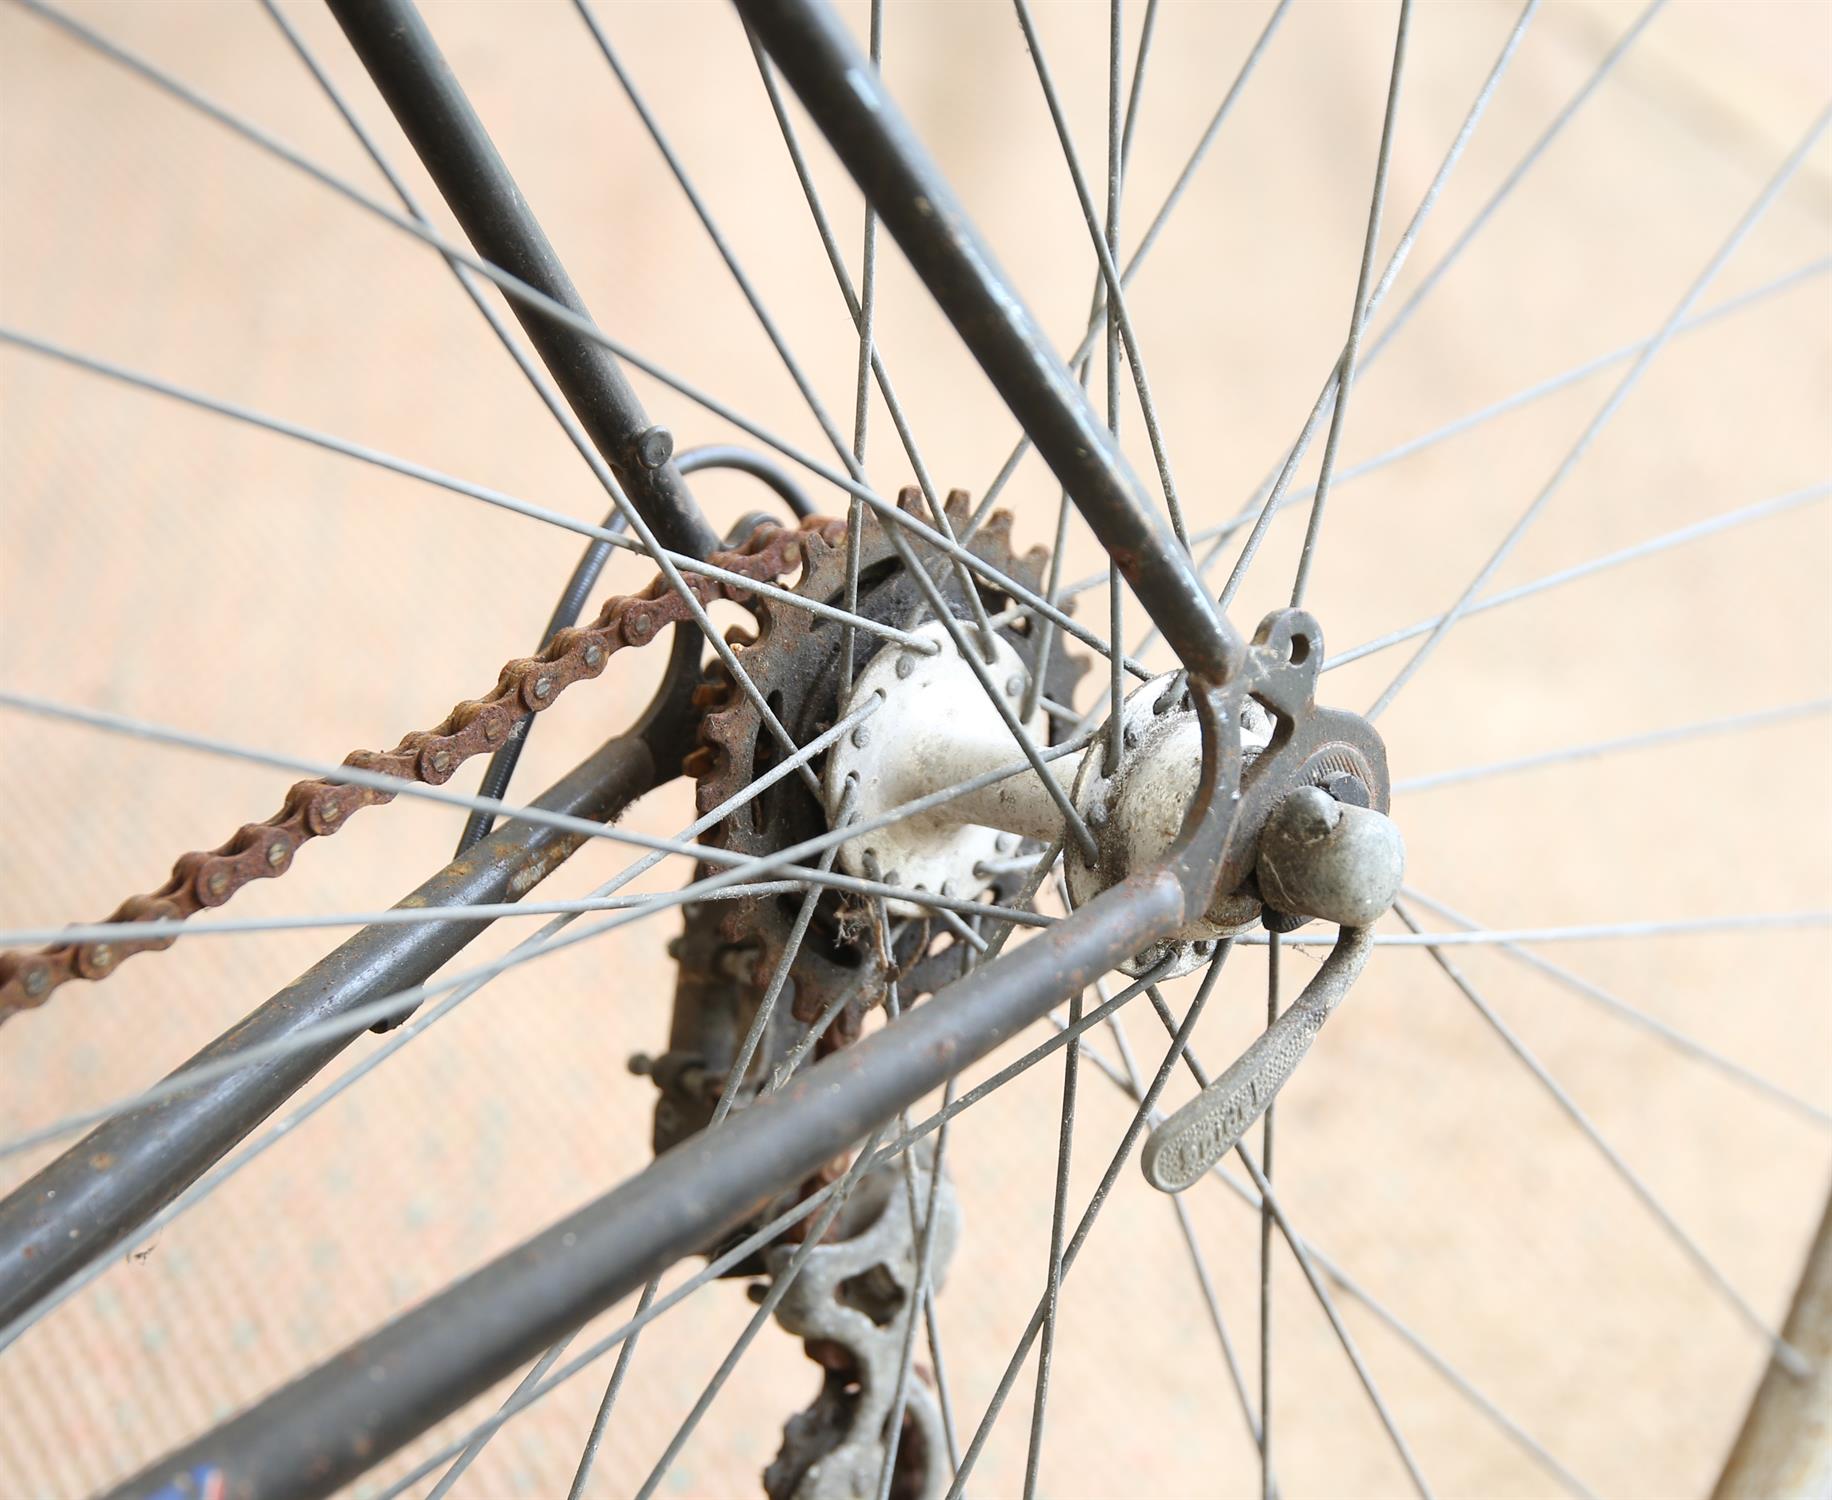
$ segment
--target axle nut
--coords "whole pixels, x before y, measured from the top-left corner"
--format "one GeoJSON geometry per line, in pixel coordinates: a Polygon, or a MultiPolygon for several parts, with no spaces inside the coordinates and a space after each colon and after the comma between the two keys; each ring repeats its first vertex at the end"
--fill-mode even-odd
{"type": "Polygon", "coordinates": [[[1300,787],[1285,795],[1267,820],[1259,841],[1257,879],[1266,902],[1278,911],[1307,916],[1353,928],[1366,927],[1388,909],[1399,892],[1404,874],[1404,844],[1396,824],[1382,813],[1338,801],[1317,787],[1300,787]]]}

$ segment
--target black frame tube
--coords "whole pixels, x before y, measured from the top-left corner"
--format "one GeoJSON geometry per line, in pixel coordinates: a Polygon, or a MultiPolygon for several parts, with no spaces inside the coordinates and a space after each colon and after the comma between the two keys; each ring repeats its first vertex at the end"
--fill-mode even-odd
{"type": "Polygon", "coordinates": [[[1183,890],[1168,877],[1109,894],[1085,909],[1089,920],[1058,924],[847,1049],[801,1071],[789,1085],[716,1129],[683,1142],[626,1182],[110,1492],[121,1498],[143,1496],[178,1474],[221,1471],[228,1496],[297,1500],[329,1495],[664,1268],[733,1229],[889,1118],[1040,1017],[1060,995],[1078,991],[1182,920],[1183,890]]]}
{"type": "Polygon", "coordinates": [[[1186,669],[1210,681],[1226,680],[1240,663],[1244,642],[1214,604],[1188,557],[1145,493],[1080,387],[1011,285],[948,183],[842,22],[822,0],[734,0],[738,8],[1029,437],[1101,541],[1186,669]]]}
{"type": "MultiPolygon", "coordinates": [[[[98,1258],[114,1250],[261,1124],[362,1033],[353,1032],[308,1044],[104,1122],[0,1201],[0,1326],[8,1325],[98,1258]]],[[[420,985],[496,920],[482,917],[366,927],[193,1056],[176,1073],[256,1045],[279,1041],[397,991],[420,985]]],[[[513,820],[418,887],[401,905],[442,906],[503,902],[526,893],[584,842],[583,834],[513,820]]],[[[577,817],[609,820],[654,783],[654,757],[643,738],[612,739],[542,796],[535,806],[577,817]]]]}
{"type": "MultiPolygon", "coordinates": [[[[1241,874],[1242,850],[1231,846],[1240,789],[1239,707],[1257,665],[1214,604],[1066,370],[996,266],[956,199],[842,26],[811,0],[735,0],[946,313],[1135,589],[1186,668],[1202,732],[1203,776],[1183,832],[1160,866],[1126,879],[1057,925],[953,984],[864,1041],[802,1071],[793,1086],[663,1155],[641,1173],[123,1484],[113,1494],[139,1497],[175,1475],[219,1472],[233,1496],[305,1500],[330,1493],[680,1258],[706,1246],[1059,1003],[1204,911],[1219,880],[1241,874]]],[[[1275,785],[1303,749],[1287,735],[1259,758],[1255,786],[1275,785]]],[[[360,0],[327,0],[341,17],[368,9],[360,0]]],[[[407,0],[376,0],[377,10],[412,12],[407,0]]]]}
{"type": "MultiPolygon", "coordinates": [[[[590,312],[411,0],[327,0],[327,5],[479,255],[584,317],[590,312]]],[[[652,425],[616,359],[603,347],[518,300],[511,307],[564,397],[637,509],[667,549],[705,558],[719,543],[671,458],[653,467],[644,462],[641,441],[652,425]]]]}
{"type": "MultiPolygon", "coordinates": [[[[676,461],[682,476],[704,469],[727,468],[753,475],[774,490],[799,520],[817,513],[805,491],[786,470],[771,457],[739,446],[705,445],[678,455],[676,461]]],[[[575,624],[611,553],[611,543],[595,538],[583,550],[541,637],[542,650],[559,632],[575,624]]],[[[479,787],[479,796],[503,801],[536,717],[531,713],[519,717],[502,746],[491,756],[479,787]]],[[[496,818],[494,814],[474,809],[468,816],[456,852],[462,855],[490,832],[496,818]]],[[[620,529],[623,518],[615,509],[605,520],[606,529],[620,529]]]]}
{"type": "MultiPolygon", "coordinates": [[[[1203,731],[1204,763],[1194,813],[1162,866],[1129,879],[845,1050],[802,1070],[790,1086],[664,1154],[634,1177],[111,1490],[113,1500],[142,1500],[183,1475],[216,1474],[237,1500],[317,1500],[335,1491],[679,1259],[710,1247],[826,1163],[1126,959],[1188,924],[1229,860],[1239,765],[1239,681],[1192,693],[1203,731]]],[[[1280,784],[1311,747],[1292,739],[1263,753],[1257,787],[1280,784]]]]}

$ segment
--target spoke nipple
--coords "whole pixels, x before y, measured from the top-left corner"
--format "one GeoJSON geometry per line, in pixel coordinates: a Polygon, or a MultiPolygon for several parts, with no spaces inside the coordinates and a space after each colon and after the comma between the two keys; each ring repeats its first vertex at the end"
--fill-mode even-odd
{"type": "Polygon", "coordinates": [[[907,679],[912,675],[915,669],[915,658],[911,655],[905,652],[897,658],[895,664],[895,674],[900,679],[907,679]]]}
{"type": "Polygon", "coordinates": [[[674,438],[666,428],[658,425],[649,428],[638,437],[635,446],[636,457],[643,467],[652,470],[658,469],[668,463],[674,452],[674,438]]]}

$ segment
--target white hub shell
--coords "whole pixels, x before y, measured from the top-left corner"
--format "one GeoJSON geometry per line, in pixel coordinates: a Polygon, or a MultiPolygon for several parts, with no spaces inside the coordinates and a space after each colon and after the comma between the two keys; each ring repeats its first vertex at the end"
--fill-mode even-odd
{"type": "MultiPolygon", "coordinates": [[[[1018,761],[1023,753],[969,665],[938,622],[929,622],[913,633],[940,646],[932,655],[897,646],[881,651],[858,677],[844,711],[852,714],[871,697],[881,696],[881,707],[830,751],[823,790],[830,819],[837,817],[849,782],[856,786],[853,815],[859,822],[1018,761]]],[[[1060,757],[1053,768],[1096,837],[1099,856],[1090,860],[1069,840],[1064,862],[1070,900],[1077,907],[1133,872],[1161,861],[1180,831],[1200,779],[1201,733],[1182,681],[1174,672],[1149,680],[1127,697],[1120,714],[1125,751],[1117,774],[1109,778],[1103,767],[1104,734],[1077,755],[1060,757]]],[[[1027,769],[841,844],[837,859],[847,873],[942,895],[969,898],[988,884],[978,867],[1015,851],[1023,838],[1047,844],[1063,837],[1063,817],[1037,774],[1027,769]]],[[[1136,975],[1175,955],[1178,974],[1204,961],[1219,940],[1244,930],[1258,919],[1260,903],[1242,894],[1225,894],[1188,929],[1123,966],[1136,975]]],[[[1020,710],[1028,678],[1022,660],[1008,642],[996,638],[988,674],[1014,712],[1020,710]]],[[[1243,763],[1249,763],[1271,740],[1272,720],[1257,703],[1246,701],[1241,724],[1243,763]]],[[[1024,726],[1038,744],[1045,740],[1046,721],[1040,710],[1024,726]]],[[[920,906],[893,898],[886,906],[899,917],[921,915],[920,906]]]]}
{"type": "MultiPolygon", "coordinates": [[[[1086,754],[1072,791],[1073,801],[1091,827],[1102,850],[1099,860],[1087,860],[1076,845],[1065,847],[1064,866],[1071,902],[1081,906],[1128,872],[1158,863],[1175,843],[1201,778],[1201,729],[1178,673],[1152,678],[1129,695],[1120,714],[1124,751],[1117,774],[1109,778],[1104,769],[1105,734],[1086,754]]],[[[1171,940],[1121,966],[1134,975],[1146,973],[1174,951],[1177,961],[1165,978],[1189,971],[1208,958],[1218,940],[1243,932],[1258,919],[1258,903],[1223,896],[1209,912],[1171,940]]],[[[1241,724],[1243,765],[1270,743],[1271,718],[1249,699],[1241,724]]]]}
{"type": "MultiPolygon", "coordinates": [[[[844,711],[850,713],[876,693],[883,706],[829,751],[823,791],[830,818],[840,809],[848,780],[857,778],[853,817],[862,822],[896,806],[1023,758],[1021,749],[940,622],[930,621],[912,632],[939,645],[933,655],[893,645],[879,652],[859,675],[844,711]]],[[[841,844],[837,859],[846,873],[946,895],[970,898],[987,884],[975,867],[1015,851],[1020,835],[1049,840],[1061,830],[1061,816],[1034,773],[1028,771],[934,809],[841,844]]],[[[1023,661],[1009,643],[995,635],[988,675],[1015,712],[1020,712],[1028,677],[1023,661]]],[[[1024,726],[1037,743],[1046,740],[1046,717],[1039,708],[1024,726]]],[[[887,909],[899,916],[921,915],[921,907],[891,899],[887,909]]],[[[966,639],[977,650],[980,633],[969,628],[966,639]]]]}

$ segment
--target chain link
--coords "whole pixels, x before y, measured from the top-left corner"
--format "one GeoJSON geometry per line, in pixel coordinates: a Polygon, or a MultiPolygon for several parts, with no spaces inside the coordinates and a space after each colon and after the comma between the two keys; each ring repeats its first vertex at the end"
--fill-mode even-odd
{"type": "MultiPolygon", "coordinates": [[[[521,716],[546,710],[573,682],[599,676],[619,649],[647,646],[669,626],[691,619],[685,599],[659,576],[642,593],[609,598],[592,624],[560,630],[539,656],[513,660],[503,667],[494,689],[485,697],[462,702],[434,729],[410,733],[390,752],[355,751],[344,758],[345,766],[433,786],[445,784],[468,759],[500,748],[521,716]]],[[[394,793],[317,777],[293,784],[280,811],[264,822],[246,824],[215,850],[188,852],[178,859],[165,886],[122,902],[107,923],[182,919],[226,904],[244,884],[285,874],[304,842],[336,833],[363,807],[392,801],[394,793]]],[[[177,935],[55,944],[34,952],[15,950],[0,953],[0,1023],[19,1010],[39,1007],[55,990],[74,979],[102,980],[137,952],[170,948],[177,935]]],[[[739,548],[715,554],[707,560],[733,574],[773,583],[803,563],[803,541],[812,534],[834,544],[843,538],[845,522],[811,517],[795,530],[764,523],[739,548]]],[[[750,596],[737,583],[688,573],[686,584],[702,605],[721,598],[744,604],[750,596]]]]}

